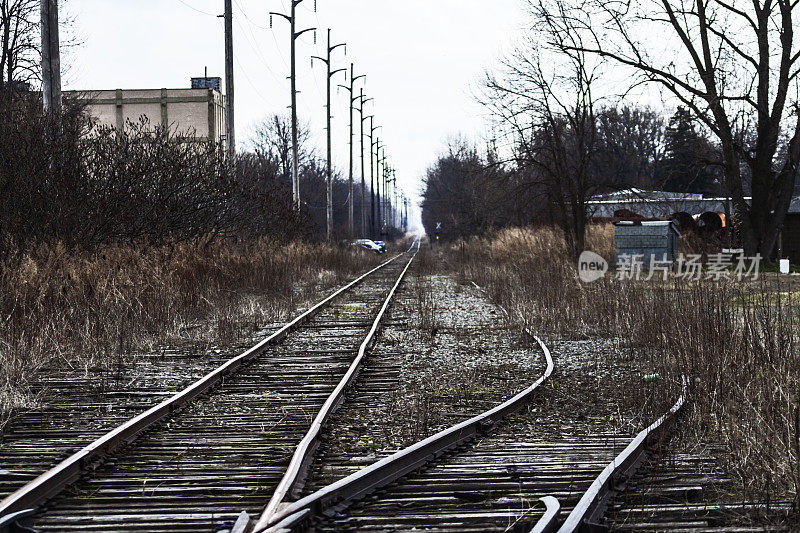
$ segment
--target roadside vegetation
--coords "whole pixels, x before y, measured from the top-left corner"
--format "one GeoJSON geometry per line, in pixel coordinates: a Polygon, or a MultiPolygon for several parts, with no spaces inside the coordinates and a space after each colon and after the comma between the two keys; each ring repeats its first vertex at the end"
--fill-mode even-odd
{"type": "MultiPolygon", "coordinates": [[[[133,355],[157,343],[193,341],[229,344],[288,314],[311,297],[377,262],[377,257],[349,247],[325,242],[325,166],[304,141],[300,151],[304,206],[298,210],[293,208],[290,183],[291,135],[284,116],[271,116],[262,123],[253,147],[229,161],[216,143],[195,142],[191,136],[142,120],[127,122],[122,130],[97,126],[79,102],[66,101],[58,121],[43,116],[41,94],[24,83],[0,83],[0,429],[14,410],[32,403],[29,387],[42,368],[74,368],[89,380],[108,367],[131,363],[133,355]]],[[[335,239],[345,237],[347,185],[337,175],[334,186],[335,239]]]]}
{"type": "MultiPolygon", "coordinates": [[[[449,260],[459,276],[486,285],[493,300],[509,309],[512,319],[540,334],[570,339],[600,337],[616,339],[622,354],[638,367],[644,391],[647,376],[659,375],[656,393],[662,398],[660,412],[680,395],[682,375],[689,379],[689,405],[683,416],[684,437],[699,446],[722,445],[716,453],[720,465],[734,478],[737,495],[747,501],[798,501],[800,477],[800,316],[798,280],[765,273],[759,281],[616,281],[612,275],[591,284],[583,284],[560,231],[548,228],[502,230],[488,235],[455,242],[447,247],[449,260]]],[[[612,260],[613,226],[589,226],[586,246],[612,260]]],[[[632,394],[628,401],[641,404],[643,396],[632,394]]]]}

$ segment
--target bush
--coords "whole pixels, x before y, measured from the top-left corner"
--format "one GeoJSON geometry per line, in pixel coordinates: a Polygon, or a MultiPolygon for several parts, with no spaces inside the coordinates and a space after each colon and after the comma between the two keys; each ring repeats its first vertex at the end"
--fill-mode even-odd
{"type": "Polygon", "coordinates": [[[194,141],[191,133],[181,134],[160,125],[151,125],[144,117],[136,122],[127,122],[121,131],[108,127],[95,127],[78,102],[66,102],[64,114],[57,128],[42,116],[40,99],[32,93],[3,97],[11,104],[0,116],[0,241],[19,249],[43,243],[58,242],[87,249],[107,244],[134,243],[151,246],[232,235],[267,236],[287,240],[312,234],[308,213],[292,209],[290,189],[277,178],[273,161],[248,154],[237,161],[226,161],[223,151],[214,143],[194,141]]]}

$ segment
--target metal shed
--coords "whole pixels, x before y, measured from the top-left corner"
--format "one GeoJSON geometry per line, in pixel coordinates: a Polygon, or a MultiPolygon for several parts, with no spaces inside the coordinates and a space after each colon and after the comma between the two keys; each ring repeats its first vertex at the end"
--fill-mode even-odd
{"type": "Polygon", "coordinates": [[[652,257],[656,261],[663,261],[665,257],[667,261],[674,262],[676,258],[678,247],[679,230],[673,221],[646,221],[640,222],[622,221],[615,224],[615,239],[616,263],[620,264],[620,256],[631,256],[635,255],[642,256],[642,261],[645,266],[649,265],[652,257]]]}

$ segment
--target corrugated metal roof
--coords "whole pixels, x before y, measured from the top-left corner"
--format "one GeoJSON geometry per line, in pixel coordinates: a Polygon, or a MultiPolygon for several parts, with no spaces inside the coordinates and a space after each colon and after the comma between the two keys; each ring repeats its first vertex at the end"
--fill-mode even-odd
{"type": "MultiPolygon", "coordinates": [[[[677,212],[686,212],[692,215],[697,215],[707,212],[715,212],[722,213],[726,211],[726,205],[730,200],[724,197],[708,197],[701,194],[683,193],[676,193],[661,191],[650,191],[633,188],[594,197],[588,202],[590,217],[613,218],[616,211],[627,210],[646,218],[666,218],[677,212]]],[[[800,214],[800,197],[795,197],[791,203],[789,213],[800,214]]],[[[748,197],[744,199],[749,202],[752,198],[748,197]]]]}

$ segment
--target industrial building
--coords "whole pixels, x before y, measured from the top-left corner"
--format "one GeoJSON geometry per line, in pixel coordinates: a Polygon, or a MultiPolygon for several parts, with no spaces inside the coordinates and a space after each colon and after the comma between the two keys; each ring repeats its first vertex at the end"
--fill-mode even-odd
{"type": "MultiPolygon", "coordinates": [[[[684,231],[690,225],[685,223],[694,221],[701,227],[705,227],[712,233],[722,230],[728,226],[728,216],[732,211],[732,203],[730,198],[705,196],[701,194],[693,194],[635,189],[627,189],[591,198],[588,203],[589,215],[594,221],[640,221],[675,220],[684,231]]],[[[787,258],[794,264],[800,264],[800,197],[793,199],[784,223],[777,245],[774,259],[787,258]]],[[[747,203],[752,199],[745,197],[747,203]]]]}
{"type": "Polygon", "coordinates": [[[225,146],[225,99],[220,90],[220,78],[192,78],[192,88],[162,89],[120,89],[65,92],[65,96],[87,102],[87,111],[96,120],[98,124],[122,129],[127,121],[138,122],[143,115],[151,124],[169,127],[174,133],[185,136],[197,141],[212,141],[225,146]]]}

